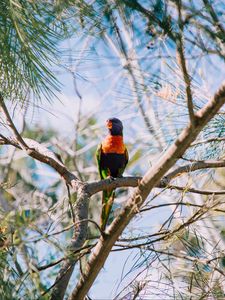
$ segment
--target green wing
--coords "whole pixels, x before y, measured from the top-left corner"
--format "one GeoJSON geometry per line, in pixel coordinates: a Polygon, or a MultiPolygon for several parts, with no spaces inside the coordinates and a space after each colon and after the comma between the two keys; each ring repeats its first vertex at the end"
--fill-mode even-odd
{"type": "Polygon", "coordinates": [[[101,144],[99,144],[96,151],[96,159],[98,167],[98,171],[101,178],[102,179],[103,179],[101,169],[101,155],[102,151],[101,144]]]}
{"type": "MultiPolygon", "coordinates": [[[[100,225],[102,230],[104,230],[106,226],[109,216],[113,203],[115,193],[111,190],[107,190],[109,191],[103,191],[102,196],[102,208],[101,219],[101,223],[100,225]]],[[[100,143],[96,151],[96,157],[98,168],[98,170],[101,180],[106,179],[109,173],[110,172],[106,169],[103,169],[101,163],[102,148],[100,143]]]]}
{"type": "Polygon", "coordinates": [[[96,157],[98,168],[98,170],[100,177],[102,180],[107,178],[109,175],[109,170],[107,169],[103,169],[101,163],[102,148],[101,144],[100,144],[97,149],[96,152],[96,157]]]}

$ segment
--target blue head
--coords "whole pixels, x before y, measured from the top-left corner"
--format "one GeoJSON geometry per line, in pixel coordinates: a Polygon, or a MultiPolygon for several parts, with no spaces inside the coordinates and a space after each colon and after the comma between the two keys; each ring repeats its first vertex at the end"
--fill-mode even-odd
{"type": "Polygon", "coordinates": [[[115,118],[111,118],[106,121],[106,126],[109,130],[109,133],[114,136],[122,136],[123,134],[123,125],[121,121],[119,119],[115,118]]]}

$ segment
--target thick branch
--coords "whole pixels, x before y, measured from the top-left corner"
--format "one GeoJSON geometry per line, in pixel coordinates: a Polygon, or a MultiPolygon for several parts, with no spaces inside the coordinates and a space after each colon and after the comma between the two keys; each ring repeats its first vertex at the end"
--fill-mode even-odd
{"type": "MultiPolygon", "coordinates": [[[[66,182],[68,184],[73,187],[74,191],[76,191],[79,186],[83,184],[77,177],[66,168],[62,162],[58,159],[54,153],[39,143],[31,139],[25,138],[23,139],[26,145],[28,150],[26,151],[27,155],[35,159],[52,167],[55,171],[61,175],[66,182]]],[[[0,135],[0,145],[11,145],[17,148],[22,150],[21,144],[16,140],[12,138],[7,138],[2,135],[0,135]]]]}
{"type": "Polygon", "coordinates": [[[101,180],[96,182],[88,183],[87,188],[88,193],[91,195],[92,195],[98,192],[109,189],[115,189],[121,187],[135,187],[139,184],[137,183],[143,178],[141,177],[123,177],[119,178],[115,178],[114,180],[110,179],[101,180]]]}
{"type": "Polygon", "coordinates": [[[225,102],[225,86],[223,86],[216,94],[212,100],[196,114],[196,122],[195,127],[190,123],[181,133],[177,139],[168,149],[158,162],[157,164],[153,165],[140,182],[133,195],[128,201],[126,205],[120,214],[113,222],[109,228],[106,236],[100,238],[92,254],[82,277],[73,291],[69,299],[72,300],[83,300],[89,290],[104,264],[114,244],[127,225],[148,196],[152,189],[154,187],[159,184],[160,180],[184,153],[197,136],[202,129],[217,112],[225,102]]]}

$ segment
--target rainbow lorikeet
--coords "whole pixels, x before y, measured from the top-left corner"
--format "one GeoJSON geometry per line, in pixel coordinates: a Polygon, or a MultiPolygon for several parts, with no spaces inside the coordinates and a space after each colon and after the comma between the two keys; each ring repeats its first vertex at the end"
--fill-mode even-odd
{"type": "MultiPolygon", "coordinates": [[[[123,127],[122,123],[119,119],[115,118],[111,118],[106,121],[106,126],[110,132],[99,146],[97,150],[96,155],[98,166],[99,174],[102,180],[108,177],[112,178],[121,177],[123,173],[128,162],[128,152],[126,147],[123,141],[123,127]]],[[[103,192],[102,203],[101,228],[103,230],[105,229],[109,216],[113,203],[115,195],[115,190],[109,189],[103,192]]]]}

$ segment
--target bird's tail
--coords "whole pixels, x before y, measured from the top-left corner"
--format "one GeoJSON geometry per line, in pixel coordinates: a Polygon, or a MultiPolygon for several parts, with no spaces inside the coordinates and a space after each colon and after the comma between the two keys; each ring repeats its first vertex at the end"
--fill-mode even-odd
{"type": "Polygon", "coordinates": [[[115,191],[113,190],[109,190],[111,191],[103,191],[102,198],[102,209],[101,220],[101,224],[100,226],[102,230],[105,230],[109,217],[112,207],[115,196],[115,191]]]}

